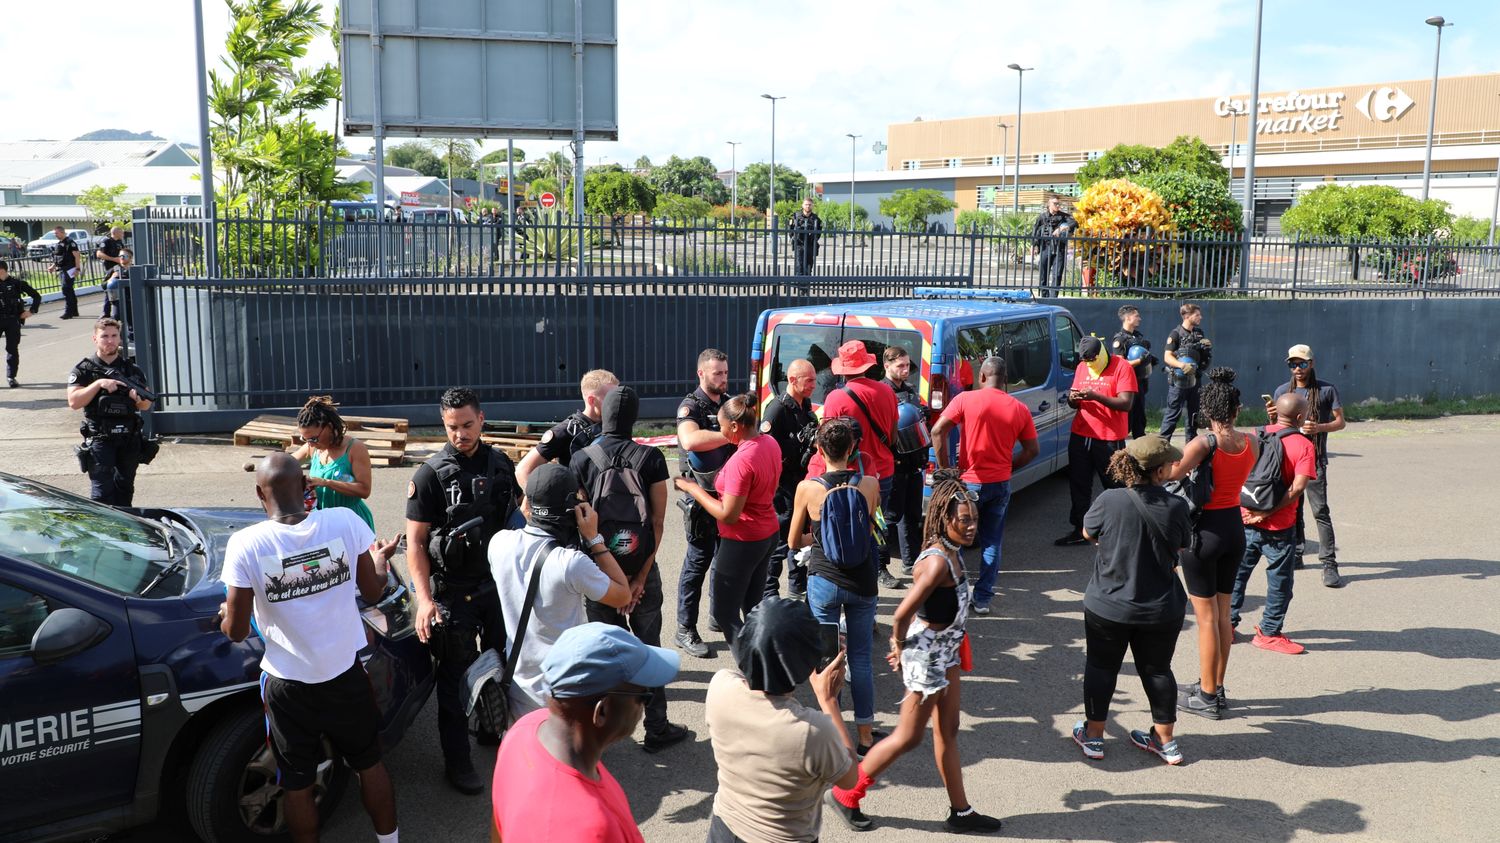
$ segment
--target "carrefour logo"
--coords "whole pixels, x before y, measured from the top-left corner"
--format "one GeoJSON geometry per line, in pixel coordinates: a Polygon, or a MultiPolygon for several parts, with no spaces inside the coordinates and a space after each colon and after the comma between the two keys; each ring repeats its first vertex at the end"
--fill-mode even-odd
{"type": "Polygon", "coordinates": [[[1401,118],[1414,104],[1414,100],[1399,88],[1379,87],[1368,92],[1355,103],[1357,110],[1366,118],[1379,122],[1389,122],[1401,118]]]}

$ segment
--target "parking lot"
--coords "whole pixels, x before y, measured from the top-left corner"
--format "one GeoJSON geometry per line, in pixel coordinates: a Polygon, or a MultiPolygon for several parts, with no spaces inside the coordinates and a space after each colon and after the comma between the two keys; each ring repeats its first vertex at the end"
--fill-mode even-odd
{"type": "MultiPolygon", "coordinates": [[[[1285,631],[1309,650],[1295,658],[1256,650],[1242,634],[1226,679],[1232,710],[1218,723],[1184,714],[1177,732],[1188,763],[1171,769],[1129,745],[1124,733],[1149,721],[1144,695],[1128,665],[1122,677],[1102,763],[1085,763],[1067,733],[1082,712],[1082,597],[1092,550],[1051,546],[1065,527],[1067,484],[1055,476],[1017,495],[1009,517],[1000,590],[993,616],[971,620],[977,668],[964,679],[962,749],[969,792],[977,808],[1006,819],[1005,836],[1039,840],[1301,840],[1334,835],[1367,840],[1491,840],[1500,821],[1494,795],[1500,770],[1500,556],[1486,510],[1500,437],[1500,417],[1454,417],[1427,422],[1364,422],[1334,436],[1330,491],[1346,588],[1332,591],[1318,585],[1316,564],[1299,580],[1285,631]]],[[[703,696],[713,671],[730,665],[719,636],[709,635],[713,660],[687,659],[669,694],[671,718],[697,731],[697,741],[649,757],[630,741],[611,748],[605,762],[624,785],[647,841],[702,841],[712,808],[715,769],[703,719],[703,696]]],[[[88,484],[70,454],[79,419],[61,401],[67,368],[88,352],[86,320],[56,322],[59,307],[51,306],[24,330],[21,389],[0,392],[0,427],[8,433],[0,468],[86,494],[88,484]]],[[[443,784],[432,702],[389,757],[405,840],[483,841],[489,817],[486,798],[460,796],[443,784]]],[[[250,450],[228,446],[228,436],[169,445],[140,476],[136,501],[142,505],[256,506],[251,476],[240,469],[250,450]]],[[[877,829],[861,839],[877,841],[938,833],[947,806],[929,751],[900,759],[864,804],[877,829]]],[[[409,468],[375,468],[372,506],[382,535],[400,529],[409,468]]],[[[356,799],[347,797],[323,835],[329,841],[369,840],[371,831],[356,799]]],[[[665,583],[675,584],[683,548],[678,510],[671,507],[660,562],[665,583]]],[[[879,674],[877,720],[890,728],[901,691],[895,674],[879,674]]],[[[1196,641],[1190,616],[1174,659],[1181,683],[1196,678],[1196,641]]],[[[137,841],[191,840],[169,821],[111,839],[137,841]]],[[[1255,578],[1242,632],[1258,619],[1264,580],[1255,578]]],[[[880,620],[883,635],[898,594],[884,592],[880,620]]],[[[855,838],[831,817],[822,840],[855,838]]],[[[491,767],[494,750],[475,750],[483,772],[491,767]]],[[[88,298],[83,312],[97,313],[97,298],[88,298]]]]}

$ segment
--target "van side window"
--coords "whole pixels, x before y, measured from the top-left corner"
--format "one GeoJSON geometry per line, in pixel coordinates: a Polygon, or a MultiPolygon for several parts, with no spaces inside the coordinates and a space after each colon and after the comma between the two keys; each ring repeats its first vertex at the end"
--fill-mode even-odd
{"type": "Polygon", "coordinates": [[[0,582],[0,658],[14,657],[29,652],[33,635],[49,613],[48,601],[40,595],[0,582]]]}
{"type": "Polygon", "coordinates": [[[1044,319],[1031,319],[1008,323],[1003,326],[1004,351],[1009,377],[1009,390],[1017,391],[1040,387],[1048,383],[1052,368],[1052,344],[1051,333],[1044,319]]]}
{"type": "Polygon", "coordinates": [[[1081,332],[1071,319],[1059,313],[1055,318],[1058,347],[1058,357],[1061,368],[1066,372],[1072,372],[1080,362],[1077,351],[1078,344],[1081,338],[1081,332]]]}

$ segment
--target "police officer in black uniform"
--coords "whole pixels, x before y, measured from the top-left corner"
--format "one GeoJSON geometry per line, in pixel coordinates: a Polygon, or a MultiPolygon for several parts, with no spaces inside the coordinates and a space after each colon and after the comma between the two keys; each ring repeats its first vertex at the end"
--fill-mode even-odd
{"type": "MultiPolygon", "coordinates": [[[[706,348],[699,356],[697,367],[699,386],[680,403],[677,413],[677,436],[680,448],[679,467],[683,477],[692,477],[703,487],[712,491],[714,477],[735,449],[719,431],[718,412],[725,401],[728,383],[728,359],[724,351],[706,348]]],[[[718,522],[690,497],[685,495],[677,503],[683,514],[687,548],[680,576],[677,614],[679,627],[674,641],[682,651],[699,658],[710,658],[712,653],[696,629],[703,588],[718,546],[718,522]]]]}
{"type": "Polygon", "coordinates": [[[1165,345],[1164,356],[1168,372],[1168,387],[1167,404],[1159,434],[1170,441],[1179,420],[1185,416],[1186,442],[1196,437],[1199,406],[1199,374],[1208,372],[1211,361],[1213,343],[1204,336],[1201,326],[1203,315],[1200,307],[1193,303],[1183,303],[1178,310],[1183,321],[1170,332],[1165,345]],[[1191,359],[1193,365],[1188,367],[1186,358],[1191,359]]]}
{"type": "MultiPolygon", "coordinates": [[[[487,557],[490,539],[510,521],[520,497],[513,464],[507,456],[481,440],[484,416],[474,391],[461,387],[447,390],[440,399],[440,412],[449,442],[440,453],[418,468],[408,486],[406,514],[407,563],[412,587],[416,597],[416,625],[419,638],[430,645],[437,662],[438,729],[448,783],[464,794],[477,795],[486,789],[471,760],[464,692],[464,672],[484,648],[505,652],[505,628],[487,557]]],[[[498,744],[497,736],[480,734],[480,744],[498,744]]]]}
{"type": "Polygon", "coordinates": [[[1146,397],[1149,387],[1150,377],[1156,358],[1150,353],[1151,343],[1140,331],[1141,317],[1138,307],[1126,305],[1118,309],[1117,314],[1121,321],[1121,330],[1114,335],[1111,341],[1110,354],[1125,360],[1134,368],[1138,387],[1136,400],[1132,402],[1128,416],[1131,438],[1139,438],[1146,433],[1146,397]],[[1136,360],[1130,360],[1129,353],[1133,346],[1141,346],[1147,352],[1136,360]]]}
{"type": "Polygon", "coordinates": [[[64,300],[64,313],[59,317],[65,320],[79,317],[77,297],[75,293],[75,283],[82,269],[79,260],[80,251],[76,243],[66,232],[62,226],[57,226],[53,229],[59,243],[54,248],[52,256],[53,268],[59,277],[60,287],[64,300]]]}
{"type": "MultiPolygon", "coordinates": [[[[922,542],[924,493],[924,474],[928,453],[926,449],[908,454],[894,453],[895,471],[887,510],[886,547],[895,555],[899,552],[903,573],[910,575],[922,542]]],[[[890,346],[883,352],[882,361],[886,376],[883,380],[895,393],[898,404],[914,404],[926,412],[916,384],[912,383],[910,375],[913,362],[907,349],[899,346],[890,346]]]]}
{"type": "Polygon", "coordinates": [[[812,275],[823,225],[820,218],[813,210],[814,205],[811,199],[804,199],[800,210],[792,215],[787,224],[787,229],[794,251],[796,275],[812,275]]]}
{"type": "Polygon", "coordinates": [[[96,323],[93,335],[96,354],[79,362],[69,374],[66,400],[70,408],[83,410],[85,419],[80,429],[84,439],[79,455],[81,466],[90,476],[92,500],[111,505],[128,508],[133,502],[134,484],[138,466],[154,459],[156,446],[144,439],[141,412],[150,409],[154,397],[148,392],[142,370],[120,353],[120,323],[112,319],[101,319],[96,323]]]}
{"type": "MultiPolygon", "coordinates": [[[[814,451],[818,421],[811,406],[811,396],[816,384],[816,370],[808,360],[796,359],[786,367],[787,385],[785,391],[773,398],[766,408],[760,431],[772,436],[781,448],[783,464],[778,487],[773,500],[780,528],[777,546],[770,557],[764,594],[767,599],[778,596],[782,568],[790,553],[787,541],[791,512],[797,485],[806,477],[808,464],[814,451]]],[[[808,574],[806,567],[792,561],[788,568],[788,586],[790,597],[805,600],[808,574]]]]}
{"type": "Polygon", "coordinates": [[[618,378],[608,370],[596,369],[586,373],[581,380],[581,390],[584,406],[545,432],[536,446],[523,457],[516,471],[516,482],[521,490],[526,489],[528,476],[543,463],[555,461],[565,467],[569,466],[573,454],[593,443],[601,434],[601,408],[604,397],[619,384],[618,378]]]}
{"type": "Polygon", "coordinates": [[[22,325],[27,318],[38,311],[41,303],[41,295],[22,279],[10,276],[8,262],[0,259],[0,333],[4,338],[6,361],[6,377],[10,388],[18,388],[19,347],[22,325]],[[22,300],[30,296],[31,302],[29,309],[22,300]]]}
{"type": "MultiPolygon", "coordinates": [[[[122,265],[121,256],[125,250],[123,228],[116,226],[111,228],[108,234],[100,243],[94,256],[104,263],[103,269],[106,276],[113,272],[119,272],[122,283],[129,268],[122,265]]],[[[103,317],[111,317],[114,298],[105,290],[103,317]]],[[[117,318],[124,318],[123,307],[119,314],[115,314],[117,318]]],[[[119,298],[123,299],[123,293],[119,298]]]]}
{"type": "Polygon", "coordinates": [[[1038,251],[1039,285],[1041,296],[1055,295],[1061,285],[1065,267],[1068,238],[1077,227],[1073,217],[1061,208],[1060,200],[1055,196],[1050,196],[1046,201],[1046,210],[1037,217],[1033,226],[1033,239],[1038,251]]]}

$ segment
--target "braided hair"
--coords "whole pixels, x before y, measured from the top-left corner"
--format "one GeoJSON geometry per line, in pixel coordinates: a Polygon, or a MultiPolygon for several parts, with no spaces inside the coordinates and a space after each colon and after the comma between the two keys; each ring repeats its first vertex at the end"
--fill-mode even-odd
{"type": "Polygon", "coordinates": [[[1201,428],[1209,428],[1211,420],[1232,426],[1236,421],[1241,404],[1241,393],[1234,383],[1238,374],[1234,369],[1227,367],[1216,367],[1208,371],[1209,383],[1203,386],[1200,392],[1200,408],[1196,425],[1201,428]]]}
{"type": "Polygon", "coordinates": [[[925,519],[923,548],[939,546],[948,533],[948,526],[956,515],[962,503],[971,503],[967,486],[962,482],[960,471],[950,468],[937,470],[932,475],[931,494],[925,519]]]}
{"type": "Polygon", "coordinates": [[[332,444],[336,445],[343,441],[346,431],[346,425],[338,412],[331,396],[311,396],[297,415],[297,426],[302,427],[317,427],[328,426],[334,435],[332,444]]]}

